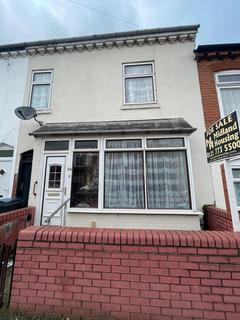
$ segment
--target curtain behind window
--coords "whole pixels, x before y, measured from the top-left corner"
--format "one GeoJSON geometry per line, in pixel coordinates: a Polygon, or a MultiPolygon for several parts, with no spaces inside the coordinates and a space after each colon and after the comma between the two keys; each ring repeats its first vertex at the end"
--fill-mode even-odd
{"type": "Polygon", "coordinates": [[[186,155],[184,151],[148,151],[146,154],[146,160],[147,190],[148,208],[153,209],[190,209],[190,200],[188,184],[188,176],[186,159],[186,155]]]}
{"type": "Polygon", "coordinates": [[[220,89],[221,94],[224,112],[225,116],[235,110],[238,110],[238,114],[239,116],[240,108],[240,88],[227,88],[225,89],[220,89]]]}
{"type": "Polygon", "coordinates": [[[154,101],[153,88],[153,78],[151,77],[146,77],[142,78],[129,78],[124,81],[126,81],[125,86],[126,84],[126,102],[129,103],[133,103],[150,102],[154,101]]]}
{"type": "Polygon", "coordinates": [[[104,208],[144,208],[144,189],[143,166],[143,156],[142,152],[109,152],[105,154],[105,181],[104,204],[104,208]]]}
{"type": "Polygon", "coordinates": [[[49,93],[50,89],[50,85],[45,85],[45,84],[43,85],[34,85],[32,89],[32,96],[31,103],[31,107],[43,109],[44,108],[48,108],[49,93]]]}

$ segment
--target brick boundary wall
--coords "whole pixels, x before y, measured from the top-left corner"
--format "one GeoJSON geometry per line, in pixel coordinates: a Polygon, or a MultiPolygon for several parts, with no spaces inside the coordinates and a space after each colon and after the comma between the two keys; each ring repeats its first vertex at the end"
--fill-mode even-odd
{"type": "Polygon", "coordinates": [[[27,208],[23,208],[15,210],[0,214],[0,244],[15,245],[15,243],[18,237],[18,235],[21,230],[34,224],[35,212],[35,208],[33,207],[25,207],[27,208]]]}
{"type": "Polygon", "coordinates": [[[233,231],[233,227],[231,213],[228,211],[218,208],[214,206],[204,206],[203,210],[205,214],[205,226],[207,230],[224,231],[233,231]]]}
{"type": "Polygon", "coordinates": [[[31,227],[20,232],[17,248],[10,307],[14,309],[18,309],[34,314],[64,315],[72,319],[82,319],[161,320],[186,320],[195,319],[240,320],[240,234],[231,232],[201,231],[175,231],[99,229],[60,227],[31,227]]]}

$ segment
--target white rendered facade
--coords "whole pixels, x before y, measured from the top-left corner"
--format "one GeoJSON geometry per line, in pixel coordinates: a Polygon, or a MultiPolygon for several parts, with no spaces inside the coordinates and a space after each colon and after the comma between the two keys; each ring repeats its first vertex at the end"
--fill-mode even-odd
{"type": "MultiPolygon", "coordinates": [[[[164,119],[181,117],[197,130],[190,135],[178,133],[177,138],[185,139],[184,150],[186,148],[190,198],[191,204],[184,209],[165,208],[150,209],[146,206],[142,209],[105,208],[101,202],[103,198],[101,179],[104,179],[104,142],[108,139],[144,139],[151,138],[171,139],[177,136],[153,133],[131,134],[105,134],[85,136],[77,135],[47,135],[35,138],[29,134],[40,127],[32,120],[21,123],[18,159],[20,154],[34,147],[34,155],[29,204],[36,206],[37,211],[36,220],[37,225],[43,222],[42,215],[46,186],[45,174],[48,169],[48,161],[54,165],[55,160],[61,162],[64,169],[64,178],[61,201],[71,197],[74,144],[74,140],[99,140],[99,165],[98,206],[94,208],[87,208],[73,207],[70,202],[67,209],[66,224],[71,226],[104,227],[179,229],[195,230],[200,228],[200,219],[203,205],[207,203],[213,203],[213,196],[210,171],[206,161],[204,139],[204,123],[196,64],[193,52],[196,29],[190,28],[182,33],[176,30],[166,33],[160,31],[153,36],[150,31],[140,36],[123,36],[121,40],[113,38],[100,41],[95,40],[91,43],[81,43],[69,45],[59,44],[50,50],[44,49],[40,46],[35,49],[31,48],[24,104],[30,104],[33,72],[52,72],[49,109],[39,110],[38,119],[45,123],[61,123],[103,121],[164,119]],[[126,103],[124,78],[123,69],[125,65],[139,65],[152,64],[155,71],[136,76],[153,78],[152,88],[148,80],[149,91],[148,96],[154,90],[154,100],[151,95],[147,103],[126,103]],[[46,150],[45,142],[58,140],[67,140],[69,144],[68,150],[46,150]]],[[[59,168],[56,163],[54,174],[57,178],[59,168]]],[[[56,195],[56,190],[52,190],[51,195],[56,195]]],[[[55,199],[55,203],[59,203],[59,199],[55,199]]]]}
{"type": "Polygon", "coordinates": [[[5,56],[1,56],[0,61],[0,112],[1,116],[0,123],[0,171],[3,170],[0,176],[0,198],[9,198],[12,194],[14,175],[15,164],[19,130],[19,120],[14,113],[14,109],[22,105],[23,105],[25,88],[27,76],[28,62],[28,56],[14,56],[9,55],[5,56]]]}

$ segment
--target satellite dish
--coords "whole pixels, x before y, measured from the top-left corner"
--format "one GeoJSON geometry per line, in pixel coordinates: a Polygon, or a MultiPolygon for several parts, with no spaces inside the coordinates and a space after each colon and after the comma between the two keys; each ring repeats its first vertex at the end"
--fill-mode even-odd
{"type": "Polygon", "coordinates": [[[15,109],[15,113],[18,118],[22,120],[29,120],[35,117],[36,117],[37,114],[36,109],[35,109],[31,107],[26,106],[23,106],[19,107],[15,109]]]}

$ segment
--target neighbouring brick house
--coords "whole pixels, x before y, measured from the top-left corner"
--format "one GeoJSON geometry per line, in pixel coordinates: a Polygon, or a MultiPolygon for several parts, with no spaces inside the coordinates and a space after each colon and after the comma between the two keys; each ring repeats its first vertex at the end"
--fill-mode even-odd
{"type": "MultiPolygon", "coordinates": [[[[200,229],[200,221],[203,205],[213,202],[213,195],[210,172],[206,159],[203,135],[205,130],[196,62],[194,58],[194,41],[198,27],[197,25],[88,36],[84,37],[43,41],[32,43],[25,43],[25,51],[30,56],[24,104],[37,108],[39,120],[44,121],[41,129],[33,120],[21,122],[18,156],[34,148],[34,153],[29,204],[36,207],[36,224],[44,224],[47,217],[64,201],[70,199],[67,207],[66,226],[179,229],[200,229]]],[[[51,220],[53,224],[64,224],[63,210],[51,220]]]]}
{"type": "MultiPolygon", "coordinates": [[[[198,66],[199,77],[204,115],[206,128],[210,127],[213,123],[236,109],[240,117],[240,43],[237,44],[225,44],[201,45],[195,50],[195,54],[198,66]]],[[[215,229],[232,229],[231,211],[236,211],[236,205],[240,211],[240,157],[236,157],[231,161],[230,170],[226,166],[223,161],[210,164],[212,176],[212,180],[214,191],[215,204],[216,208],[212,207],[208,215],[209,219],[209,227],[215,229]]],[[[239,215],[237,215],[235,225],[235,230],[240,230],[239,215]]]]}

